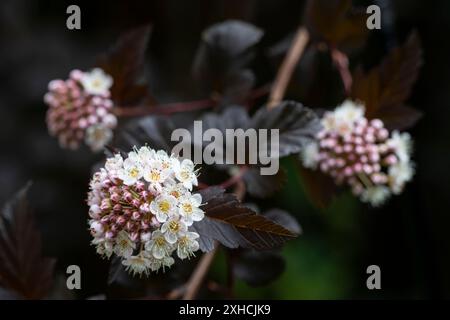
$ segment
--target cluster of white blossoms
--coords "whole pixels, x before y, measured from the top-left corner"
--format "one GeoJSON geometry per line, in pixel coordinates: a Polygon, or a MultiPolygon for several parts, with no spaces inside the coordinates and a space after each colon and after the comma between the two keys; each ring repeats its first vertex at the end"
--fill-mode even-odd
{"type": "Polygon", "coordinates": [[[373,206],[378,206],[382,204],[393,194],[398,194],[402,192],[405,184],[411,180],[414,174],[414,164],[411,160],[412,142],[410,135],[396,131],[390,132],[385,128],[383,122],[378,119],[369,120],[364,116],[365,112],[364,106],[348,100],[331,112],[326,112],[321,121],[323,129],[316,135],[316,140],[305,147],[301,155],[304,166],[311,169],[318,169],[324,173],[331,176],[338,185],[346,184],[351,187],[353,193],[364,202],[368,202],[373,206]]]}
{"type": "Polygon", "coordinates": [[[113,253],[122,258],[122,262],[132,274],[146,274],[150,271],[156,271],[162,268],[169,267],[174,263],[173,252],[181,259],[189,258],[199,249],[198,234],[189,230],[193,223],[204,219],[204,212],[200,207],[202,203],[201,194],[192,194],[192,188],[197,185],[197,173],[191,160],[185,159],[181,161],[163,151],[157,151],[145,146],[131,151],[125,159],[119,154],[107,159],[105,166],[95,173],[90,183],[90,190],[88,200],[90,218],[89,222],[91,233],[94,238],[92,242],[97,248],[98,253],[109,258],[113,253]]]}
{"type": "Polygon", "coordinates": [[[113,83],[112,77],[108,75],[101,69],[96,68],[89,72],[83,72],[79,70],[73,70],[70,74],[70,78],[66,80],[53,80],[49,83],[48,88],[49,92],[45,95],[44,100],[49,106],[47,114],[47,123],[50,134],[57,136],[61,146],[65,148],[77,149],[83,141],[90,147],[92,151],[100,151],[113,138],[113,130],[117,125],[117,117],[112,113],[113,103],[110,97],[110,89],[113,83]]]}

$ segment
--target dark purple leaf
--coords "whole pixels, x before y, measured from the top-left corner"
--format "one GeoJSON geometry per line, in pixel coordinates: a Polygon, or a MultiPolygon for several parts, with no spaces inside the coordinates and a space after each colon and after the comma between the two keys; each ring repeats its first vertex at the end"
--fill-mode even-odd
{"type": "Polygon", "coordinates": [[[300,152],[303,146],[313,140],[315,136],[320,129],[320,122],[316,114],[310,109],[305,107],[299,103],[292,101],[284,101],[275,108],[270,109],[266,108],[262,108],[252,117],[249,127],[257,129],[279,129],[279,158],[300,152]]]}
{"type": "Polygon", "coordinates": [[[53,279],[54,259],[44,258],[42,252],[40,233],[35,224],[34,217],[29,209],[26,197],[29,188],[31,184],[29,182],[25,187],[18,192],[4,207],[0,219],[0,286],[12,291],[27,299],[40,299],[46,297],[50,290],[53,279]]]}
{"type": "Polygon", "coordinates": [[[367,118],[378,118],[388,123],[391,122],[391,129],[407,128],[414,124],[419,118],[419,113],[413,109],[404,107],[404,103],[409,96],[416,80],[418,76],[420,67],[422,63],[422,54],[421,43],[417,34],[413,32],[402,46],[393,49],[380,65],[372,69],[366,73],[360,68],[356,70],[353,76],[353,84],[351,93],[351,97],[356,100],[361,100],[365,105],[367,118]]]}
{"type": "Polygon", "coordinates": [[[196,222],[193,226],[193,230],[200,234],[200,247],[202,251],[208,251],[212,249],[212,245],[214,240],[229,248],[235,248],[240,247],[261,250],[270,249],[281,246],[285,242],[290,239],[297,237],[297,234],[270,220],[261,215],[257,214],[249,208],[242,206],[235,195],[226,193],[220,188],[212,187],[200,191],[204,204],[202,208],[205,212],[205,217],[202,221],[196,222]]]}
{"type": "Polygon", "coordinates": [[[264,213],[264,216],[272,221],[281,225],[287,229],[297,234],[301,234],[302,230],[299,224],[295,218],[287,212],[283,210],[274,208],[269,210],[264,213]]]}
{"type": "Polygon", "coordinates": [[[243,178],[246,185],[247,192],[252,196],[260,198],[265,198],[270,196],[279,191],[286,181],[286,177],[285,172],[281,169],[274,175],[261,175],[260,168],[255,166],[250,168],[244,173],[243,178]]]}
{"type": "Polygon", "coordinates": [[[104,71],[112,76],[114,81],[111,90],[112,98],[116,105],[123,107],[138,105],[151,100],[147,82],[145,80],[144,70],[145,68],[145,53],[151,29],[150,25],[147,25],[131,30],[121,35],[115,45],[110,49],[108,53],[99,58],[98,64],[104,71]]]}
{"type": "Polygon", "coordinates": [[[215,91],[222,93],[226,92],[227,85],[234,84],[229,81],[249,64],[254,55],[252,49],[259,41],[263,35],[263,31],[252,25],[241,21],[231,20],[220,23],[214,25],[205,30],[202,37],[202,41],[197,51],[192,70],[194,79],[204,86],[205,90],[210,93],[215,91]]]}

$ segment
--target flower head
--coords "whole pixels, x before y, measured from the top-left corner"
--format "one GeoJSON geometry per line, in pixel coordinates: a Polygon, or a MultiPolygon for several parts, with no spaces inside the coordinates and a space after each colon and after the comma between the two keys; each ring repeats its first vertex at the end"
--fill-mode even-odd
{"type": "Polygon", "coordinates": [[[49,92],[45,95],[44,100],[49,107],[46,118],[48,127],[50,134],[57,137],[61,146],[65,148],[77,149],[83,141],[93,151],[100,151],[112,138],[112,131],[117,125],[117,119],[112,112],[113,103],[109,96],[110,94],[109,89],[112,83],[112,78],[104,73],[101,69],[95,69],[91,72],[83,72],[79,70],[75,70],[70,73],[69,79],[65,80],[54,80],[49,83],[48,88],[49,92]]]}
{"type": "Polygon", "coordinates": [[[364,107],[351,101],[347,100],[333,111],[326,112],[322,120],[322,130],[317,134],[316,139],[302,150],[301,158],[305,167],[313,169],[317,168],[324,173],[332,177],[338,185],[348,185],[354,194],[364,202],[368,202],[373,206],[378,206],[385,202],[392,193],[399,194],[403,189],[405,183],[411,180],[414,172],[410,157],[412,149],[411,136],[407,133],[400,133],[396,131],[389,133],[381,120],[377,119],[368,120],[364,115],[364,107]]]}
{"type": "Polygon", "coordinates": [[[170,267],[174,262],[172,255],[176,252],[179,258],[183,259],[191,256],[199,249],[198,234],[187,229],[194,223],[203,219],[204,213],[200,208],[202,199],[199,194],[193,194],[186,186],[186,179],[179,179],[176,174],[184,166],[189,168],[189,175],[193,173],[193,166],[183,164],[176,158],[161,152],[156,152],[148,147],[136,148],[125,157],[117,154],[107,159],[104,167],[95,173],[90,183],[90,189],[88,196],[89,214],[90,218],[89,223],[93,239],[92,244],[96,246],[98,253],[109,258],[113,253],[123,259],[123,263],[132,274],[140,274],[170,267]],[[159,170],[163,173],[157,181],[146,177],[146,170],[159,170]]]}
{"type": "Polygon", "coordinates": [[[97,95],[109,95],[109,90],[113,83],[112,77],[106,74],[103,70],[99,68],[95,68],[89,72],[84,73],[81,77],[80,81],[84,89],[88,94],[97,95]]]}

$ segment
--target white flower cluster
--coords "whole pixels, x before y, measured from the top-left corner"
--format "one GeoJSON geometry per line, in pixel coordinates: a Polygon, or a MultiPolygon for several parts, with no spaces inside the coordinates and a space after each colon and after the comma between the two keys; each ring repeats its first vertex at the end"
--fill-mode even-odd
{"type": "Polygon", "coordinates": [[[197,185],[197,174],[192,161],[186,159],[181,161],[163,151],[156,151],[147,147],[142,147],[129,153],[125,159],[118,154],[106,160],[105,167],[96,172],[91,182],[88,203],[90,207],[90,226],[94,244],[100,254],[110,257],[113,252],[124,259],[122,263],[134,274],[140,274],[171,266],[174,262],[172,255],[175,251],[180,259],[190,258],[199,248],[198,234],[189,230],[190,226],[204,218],[204,213],[200,207],[202,203],[201,194],[191,194],[193,186],[197,185]]]}
{"type": "Polygon", "coordinates": [[[364,106],[348,100],[331,112],[326,112],[321,121],[323,129],[316,135],[316,140],[305,147],[301,155],[304,166],[311,169],[318,169],[333,178],[337,184],[346,184],[350,186],[354,194],[360,197],[363,202],[367,202],[374,206],[378,206],[384,203],[391,194],[398,194],[402,192],[405,184],[412,179],[414,172],[414,164],[411,160],[412,140],[408,133],[390,132],[385,128],[383,122],[378,119],[368,120],[365,116],[364,106]]]}

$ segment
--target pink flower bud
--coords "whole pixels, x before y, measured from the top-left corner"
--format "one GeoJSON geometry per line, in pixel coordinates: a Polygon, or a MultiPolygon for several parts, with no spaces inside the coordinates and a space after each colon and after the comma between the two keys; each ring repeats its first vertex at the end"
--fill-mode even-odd
{"type": "Polygon", "coordinates": [[[381,128],[383,129],[378,130],[377,134],[377,138],[382,141],[383,140],[387,139],[389,135],[389,133],[385,128],[381,128]]]}
{"type": "Polygon", "coordinates": [[[397,157],[393,154],[391,154],[385,158],[383,162],[387,164],[388,165],[393,165],[397,163],[398,161],[397,157]]]}
{"type": "Polygon", "coordinates": [[[141,202],[137,199],[133,199],[131,202],[134,207],[139,208],[141,204],[141,202]]]}
{"type": "Polygon", "coordinates": [[[366,174],[370,174],[374,171],[373,170],[372,166],[368,164],[364,164],[363,166],[363,170],[366,174]]]}
{"type": "Polygon", "coordinates": [[[116,223],[121,226],[123,226],[126,222],[127,221],[125,217],[124,216],[120,216],[116,219],[116,223]]]}
{"type": "Polygon", "coordinates": [[[137,191],[140,192],[144,191],[145,189],[145,184],[143,182],[139,181],[135,184],[135,186],[137,191]]]}
{"type": "Polygon", "coordinates": [[[354,171],[353,171],[352,167],[348,166],[349,167],[345,167],[343,172],[345,176],[349,177],[349,176],[353,175],[354,171]]]}
{"type": "Polygon", "coordinates": [[[117,193],[112,193],[114,194],[111,194],[110,198],[113,202],[117,202],[116,203],[120,201],[121,199],[120,195],[117,193]]]}
{"type": "Polygon", "coordinates": [[[81,71],[77,69],[75,69],[70,72],[70,78],[74,80],[75,81],[80,82],[83,77],[84,73],[81,71]]]}
{"type": "Polygon", "coordinates": [[[132,219],[137,221],[138,220],[140,219],[142,215],[141,214],[140,212],[136,211],[135,210],[132,214],[132,219]]]}
{"type": "Polygon", "coordinates": [[[147,203],[142,204],[139,208],[140,210],[141,211],[145,213],[149,213],[150,211],[150,205],[147,203]]]}
{"type": "Polygon", "coordinates": [[[130,237],[131,241],[135,242],[140,238],[139,236],[139,232],[131,232],[130,237]]]}
{"type": "Polygon", "coordinates": [[[382,121],[378,119],[372,119],[370,123],[371,126],[377,129],[380,129],[384,127],[384,125],[382,121]]]}
{"type": "Polygon", "coordinates": [[[363,165],[360,163],[355,163],[353,166],[353,168],[354,172],[359,173],[363,171],[363,165]]]}
{"type": "Polygon", "coordinates": [[[336,158],[336,166],[337,168],[341,168],[345,166],[345,160],[341,158],[336,158]]]}
{"type": "Polygon", "coordinates": [[[344,152],[348,153],[352,152],[353,148],[354,147],[350,144],[345,144],[343,148],[344,152]]]}
{"type": "Polygon", "coordinates": [[[356,154],[362,155],[361,154],[365,153],[365,148],[363,146],[359,145],[358,144],[355,148],[355,150],[356,154]]]}
{"type": "Polygon", "coordinates": [[[124,193],[123,198],[126,200],[124,201],[131,202],[132,202],[133,198],[133,195],[129,192],[128,191],[124,193]]]}
{"type": "Polygon", "coordinates": [[[371,162],[373,163],[377,163],[380,159],[380,157],[378,153],[377,152],[374,152],[370,153],[369,157],[371,162]]]}

